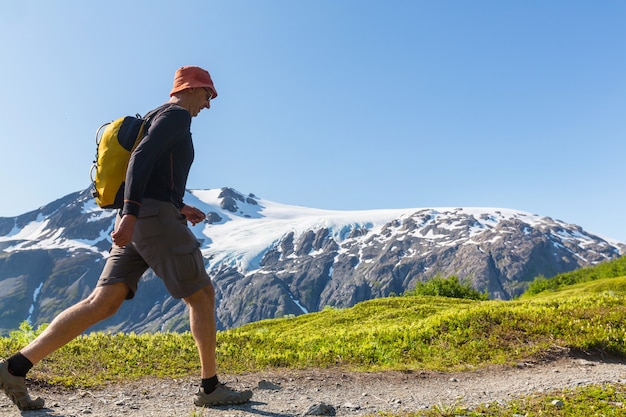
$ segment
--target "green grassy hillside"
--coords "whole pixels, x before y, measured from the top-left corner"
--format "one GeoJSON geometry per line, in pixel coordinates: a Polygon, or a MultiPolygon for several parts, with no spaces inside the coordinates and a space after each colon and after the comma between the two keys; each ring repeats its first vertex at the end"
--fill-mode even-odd
{"type": "Polygon", "coordinates": [[[579,283],[588,282],[600,279],[609,278],[614,278],[622,276],[626,276],[626,257],[622,257],[613,261],[603,263],[593,266],[580,269],[566,273],[560,274],[548,279],[542,276],[537,277],[530,285],[523,297],[535,295],[545,291],[555,291],[567,286],[579,283]]]}
{"type": "MultiPolygon", "coordinates": [[[[220,370],[230,373],[260,370],[271,367],[304,368],[342,367],[355,370],[419,369],[448,370],[472,369],[492,364],[510,364],[547,354],[558,347],[626,357],[626,331],[623,325],[626,318],[626,277],[592,281],[512,301],[485,301],[426,296],[403,296],[367,301],[347,309],[330,309],[297,317],[261,321],[217,334],[220,370]]],[[[140,335],[92,333],[81,337],[49,357],[35,371],[34,377],[49,383],[60,383],[72,386],[90,386],[121,379],[140,378],[147,372],[155,376],[174,377],[196,372],[197,353],[190,334],[157,333],[140,335]]],[[[35,334],[26,328],[13,333],[12,337],[0,339],[0,355],[4,356],[20,348],[35,334]]]]}

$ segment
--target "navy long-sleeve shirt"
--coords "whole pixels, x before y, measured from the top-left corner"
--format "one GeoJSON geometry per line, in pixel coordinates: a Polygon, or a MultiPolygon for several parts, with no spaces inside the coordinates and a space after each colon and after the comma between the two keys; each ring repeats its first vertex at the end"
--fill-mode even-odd
{"type": "Polygon", "coordinates": [[[129,214],[138,216],[143,198],[151,198],[172,203],[180,209],[184,205],[183,200],[188,176],[194,157],[194,151],[190,129],[191,123],[191,115],[187,110],[177,105],[167,104],[157,108],[158,114],[152,119],[146,135],[131,155],[125,181],[124,204],[121,215],[129,214]]]}

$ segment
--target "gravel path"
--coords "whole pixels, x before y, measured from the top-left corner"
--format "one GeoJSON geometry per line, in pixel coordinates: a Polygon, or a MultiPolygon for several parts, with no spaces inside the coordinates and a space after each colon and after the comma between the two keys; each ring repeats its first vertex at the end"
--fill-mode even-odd
{"type": "Polygon", "coordinates": [[[572,358],[564,358],[544,363],[521,363],[513,367],[492,367],[478,371],[449,373],[435,372],[420,372],[351,373],[333,370],[279,371],[220,377],[232,388],[251,389],[255,392],[252,401],[247,405],[204,409],[193,406],[192,400],[198,384],[197,379],[186,378],[173,380],[149,379],[122,385],[113,385],[101,390],[69,390],[31,386],[31,395],[45,397],[47,408],[39,411],[19,412],[4,395],[0,392],[0,416],[60,416],[69,417],[80,416],[135,417],[160,416],[275,417],[302,416],[308,413],[331,415],[333,408],[336,416],[360,416],[382,411],[415,411],[441,405],[461,405],[468,406],[497,401],[508,401],[528,394],[600,383],[626,382],[626,366],[625,362],[596,361],[572,358]]]}

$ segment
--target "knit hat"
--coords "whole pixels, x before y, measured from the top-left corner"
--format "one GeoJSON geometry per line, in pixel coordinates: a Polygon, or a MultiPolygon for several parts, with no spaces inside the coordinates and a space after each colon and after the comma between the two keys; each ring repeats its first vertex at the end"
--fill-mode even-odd
{"type": "Polygon", "coordinates": [[[169,96],[171,96],[180,91],[190,88],[204,87],[209,88],[212,92],[213,98],[217,97],[217,92],[214,86],[209,72],[199,67],[193,66],[185,66],[178,69],[175,74],[173,86],[169,96]]]}

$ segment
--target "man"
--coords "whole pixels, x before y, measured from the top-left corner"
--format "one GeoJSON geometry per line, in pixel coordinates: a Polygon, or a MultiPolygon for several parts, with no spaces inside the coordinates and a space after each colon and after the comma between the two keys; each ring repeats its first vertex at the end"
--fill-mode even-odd
{"type": "Polygon", "coordinates": [[[252,396],[252,391],[237,392],[218,382],[215,356],[216,344],[215,298],[214,289],[205,269],[198,242],[187,225],[187,220],[194,225],[205,219],[205,214],[198,209],[183,203],[187,178],[194,156],[190,127],[192,118],[205,108],[210,108],[210,100],[218,96],[209,73],[200,67],[188,66],[177,69],[169,102],[151,112],[149,130],[132,155],[125,180],[124,205],[116,219],[112,235],[113,244],[97,286],[88,297],[58,315],[40,336],[19,352],[0,362],[0,387],[21,410],[44,408],[44,399],[30,397],[25,386],[25,376],[32,367],[45,357],[81,334],[91,326],[113,315],[125,300],[134,298],[141,275],[150,267],[160,277],[173,297],[183,299],[189,307],[190,327],[200,356],[201,376],[201,388],[195,396],[194,403],[198,406],[240,404],[249,401],[252,396]]]}

